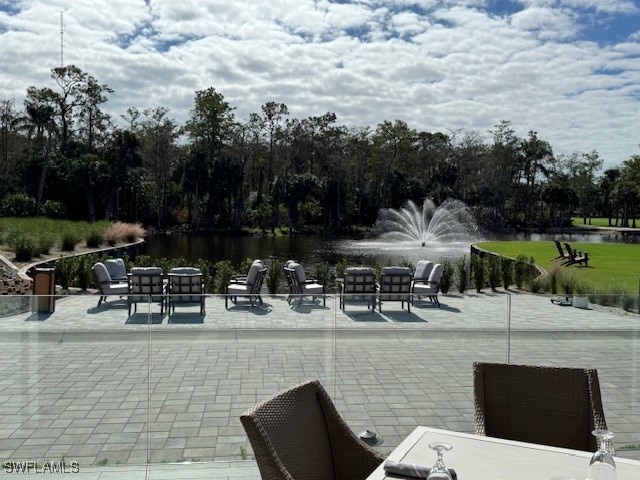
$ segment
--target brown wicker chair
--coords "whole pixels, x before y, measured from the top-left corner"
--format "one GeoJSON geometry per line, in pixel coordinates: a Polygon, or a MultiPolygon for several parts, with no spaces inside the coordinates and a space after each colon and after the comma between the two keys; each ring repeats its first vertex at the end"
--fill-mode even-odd
{"type": "Polygon", "coordinates": [[[263,480],[364,480],[385,458],[359,439],[349,428],[339,414],[327,393],[318,381],[314,380],[298,385],[280,393],[256,405],[243,414],[240,418],[254,451],[257,463],[263,480]]]}
{"type": "Polygon", "coordinates": [[[593,429],[607,429],[602,405],[597,370],[587,369],[485,363],[475,362],[474,366],[475,434],[586,451],[596,451],[596,438],[590,433],[593,429]]]}

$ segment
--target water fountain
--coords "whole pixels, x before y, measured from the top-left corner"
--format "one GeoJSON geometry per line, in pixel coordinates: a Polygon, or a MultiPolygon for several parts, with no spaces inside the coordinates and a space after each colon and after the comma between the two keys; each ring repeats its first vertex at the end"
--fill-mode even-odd
{"type": "Polygon", "coordinates": [[[384,263],[406,260],[414,262],[422,258],[437,260],[456,258],[468,253],[470,244],[481,240],[482,235],[468,207],[458,200],[447,200],[437,207],[431,200],[426,199],[421,207],[412,201],[407,202],[401,209],[382,209],[373,230],[376,237],[371,239],[342,242],[341,246],[349,255],[370,257],[372,256],[384,263]]]}

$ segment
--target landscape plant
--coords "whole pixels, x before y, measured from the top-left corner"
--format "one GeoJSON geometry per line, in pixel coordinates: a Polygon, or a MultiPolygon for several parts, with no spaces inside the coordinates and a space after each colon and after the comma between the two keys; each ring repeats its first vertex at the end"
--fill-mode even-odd
{"type": "Polygon", "coordinates": [[[450,290],[453,279],[454,271],[453,265],[449,259],[444,259],[442,262],[443,272],[440,283],[440,290],[443,294],[447,294],[450,290]]]}
{"type": "Polygon", "coordinates": [[[215,293],[220,294],[226,294],[227,286],[231,280],[234,274],[233,267],[231,262],[227,260],[222,260],[224,261],[219,261],[214,264],[214,289],[215,293]]]}
{"type": "Polygon", "coordinates": [[[512,259],[505,256],[500,256],[500,268],[502,280],[502,285],[506,291],[510,286],[513,282],[513,278],[514,262],[512,259]]]}
{"type": "Polygon", "coordinates": [[[76,246],[81,242],[81,237],[76,233],[71,231],[67,231],[62,234],[61,245],[61,250],[68,252],[74,251],[76,246]]]}
{"type": "Polygon", "coordinates": [[[516,259],[513,268],[514,276],[514,280],[516,285],[518,289],[523,289],[527,275],[529,264],[527,256],[523,254],[519,254],[516,259]]]}
{"type": "Polygon", "coordinates": [[[315,277],[317,282],[324,286],[326,292],[330,292],[330,286],[334,285],[335,280],[335,276],[332,268],[328,262],[323,262],[316,265],[315,270],[315,277]]]}
{"type": "Polygon", "coordinates": [[[502,275],[501,276],[500,257],[496,255],[487,255],[484,262],[485,266],[485,270],[487,274],[487,278],[488,284],[492,291],[495,291],[500,284],[502,275]]]}
{"type": "Polygon", "coordinates": [[[470,261],[471,267],[471,275],[473,276],[474,284],[475,288],[478,293],[484,288],[485,282],[485,264],[484,259],[477,255],[471,255],[470,261]]]}
{"type": "Polygon", "coordinates": [[[266,282],[269,293],[273,295],[278,293],[280,283],[283,276],[283,264],[273,259],[268,261],[268,268],[266,276],[266,282]]]}
{"type": "Polygon", "coordinates": [[[456,283],[459,293],[464,293],[467,289],[469,277],[469,266],[466,255],[457,260],[456,265],[457,274],[456,279],[456,283]]]}

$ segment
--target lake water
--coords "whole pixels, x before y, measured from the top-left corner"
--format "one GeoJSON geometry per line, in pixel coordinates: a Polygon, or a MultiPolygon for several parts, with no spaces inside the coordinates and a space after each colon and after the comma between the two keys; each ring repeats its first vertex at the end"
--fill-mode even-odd
{"type": "MultiPolygon", "coordinates": [[[[469,253],[470,243],[429,244],[423,247],[416,242],[381,242],[376,239],[365,239],[357,240],[331,237],[319,235],[269,236],[246,236],[179,234],[149,235],[146,239],[146,253],[153,258],[183,258],[189,263],[201,258],[214,262],[222,260],[229,260],[236,266],[246,259],[260,258],[265,259],[272,258],[282,262],[288,259],[295,259],[304,264],[313,264],[323,262],[334,264],[345,258],[355,263],[369,264],[379,262],[383,264],[396,264],[404,260],[415,264],[419,259],[426,258],[437,262],[445,258],[455,259],[469,253]]],[[[574,233],[553,235],[545,234],[524,234],[495,236],[502,241],[511,239],[539,241],[557,239],[562,241],[600,243],[604,242],[623,243],[638,243],[640,237],[616,234],[574,233]]]]}

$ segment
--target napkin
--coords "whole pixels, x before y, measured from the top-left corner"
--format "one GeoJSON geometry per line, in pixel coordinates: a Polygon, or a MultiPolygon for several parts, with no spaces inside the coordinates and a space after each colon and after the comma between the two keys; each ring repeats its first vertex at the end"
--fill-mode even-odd
{"type": "MultiPolygon", "coordinates": [[[[430,467],[424,465],[402,462],[398,462],[390,460],[387,460],[384,465],[384,472],[405,477],[426,479],[431,469],[430,467]]],[[[457,476],[456,471],[450,468],[449,471],[453,479],[453,480],[457,480],[457,476]]]]}

